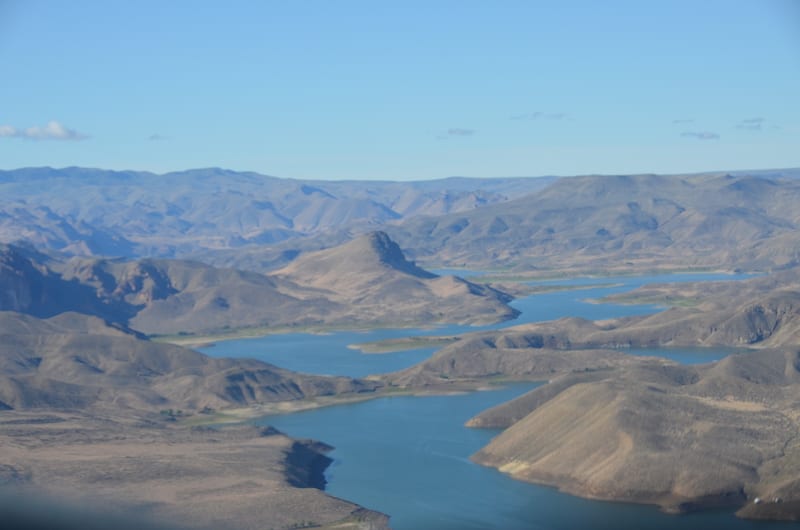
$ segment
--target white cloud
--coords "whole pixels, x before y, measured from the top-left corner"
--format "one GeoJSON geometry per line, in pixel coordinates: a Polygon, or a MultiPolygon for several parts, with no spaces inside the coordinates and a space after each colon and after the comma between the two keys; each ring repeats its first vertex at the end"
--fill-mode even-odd
{"type": "Polygon", "coordinates": [[[736,128],[754,131],[761,131],[766,120],[761,117],[755,117],[753,118],[743,119],[737,124],[736,128]]]}
{"type": "Polygon", "coordinates": [[[44,127],[37,126],[21,129],[8,125],[0,125],[0,137],[11,138],[21,138],[35,140],[82,140],[88,138],[88,136],[73,129],[68,128],[57,121],[50,121],[44,127]]]}
{"type": "Polygon", "coordinates": [[[567,118],[567,114],[563,112],[548,112],[536,111],[536,112],[521,114],[513,116],[509,119],[516,120],[562,120],[567,118]]]}
{"type": "Polygon", "coordinates": [[[716,133],[707,131],[696,132],[692,131],[682,132],[681,135],[683,137],[691,137],[695,138],[699,140],[715,140],[720,138],[720,135],[716,133]]]}

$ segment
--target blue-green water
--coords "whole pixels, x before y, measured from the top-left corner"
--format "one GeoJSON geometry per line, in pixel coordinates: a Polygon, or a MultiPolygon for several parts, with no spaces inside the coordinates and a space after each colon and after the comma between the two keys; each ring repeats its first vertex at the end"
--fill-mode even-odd
{"type": "Polygon", "coordinates": [[[738,520],[729,512],[708,512],[677,516],[665,514],[650,506],[593,501],[564,494],[554,489],[516,481],[494,469],[473,464],[468,458],[487,444],[498,431],[466,428],[464,423],[479,412],[520,395],[536,385],[518,384],[497,390],[444,396],[415,397],[409,396],[383,398],[360,403],[265,418],[259,422],[271,425],[293,436],[323,440],[337,448],[329,455],[335,460],[326,475],[329,482],[325,490],[330,494],[391,515],[390,523],[395,530],[526,529],[569,530],[576,529],[663,530],[670,529],[693,530],[727,529],[736,530],[787,529],[791,526],[738,520]]]}
{"type": "Polygon", "coordinates": [[[565,285],[586,287],[585,289],[544,293],[516,299],[510,304],[521,312],[518,319],[486,326],[445,325],[428,329],[376,329],[365,331],[341,331],[319,335],[304,333],[292,333],[229,341],[199,350],[209,355],[216,356],[254,358],[296,371],[329,375],[345,375],[357,377],[400,370],[429,358],[436,348],[425,348],[388,354],[366,355],[347,346],[352,344],[418,335],[443,335],[502,328],[512,325],[550,320],[570,316],[581,317],[594,320],[652,313],[659,310],[656,305],[597,304],[584,301],[628,291],[649,283],[663,283],[744,279],[748,275],[704,274],[676,274],[635,277],[565,279],[530,283],[534,285],[565,285]],[[602,287],[613,283],[615,287],[602,287]]]}
{"type": "MultiPolygon", "coordinates": [[[[465,421],[484,410],[513,398],[532,388],[535,384],[517,384],[495,390],[444,396],[399,396],[260,419],[295,437],[319,439],[334,446],[332,466],[327,470],[328,493],[391,515],[391,526],[397,530],[412,529],[636,529],[667,529],[698,530],[728,528],[735,530],[796,528],[796,525],[737,520],[730,511],[709,512],[680,516],[667,515],[650,506],[592,501],[563,494],[555,490],[513,480],[500,472],[471,463],[468,457],[487,444],[497,431],[464,428],[465,421]]],[[[621,284],[615,287],[591,287],[585,290],[552,292],[524,298],[513,303],[523,314],[515,321],[484,327],[445,326],[430,330],[373,330],[366,332],[338,332],[327,335],[293,334],[227,342],[205,350],[208,354],[254,357],[298,371],[358,376],[401,369],[425,359],[433,352],[433,348],[369,356],[347,348],[347,344],[424,334],[448,334],[572,316],[594,319],[649,313],[658,309],[653,306],[590,304],[582,300],[630,290],[646,283],[743,278],[729,275],[675,275],[602,279],[588,278],[539,283],[583,285],[621,284]]],[[[732,351],[692,349],[652,350],[631,350],[634,354],[666,356],[685,363],[710,362],[732,351]]]]}
{"type": "Polygon", "coordinates": [[[693,348],[686,347],[682,348],[633,348],[620,350],[634,355],[647,356],[654,356],[668,358],[682,364],[703,364],[717,361],[729,355],[738,353],[742,353],[746,350],[735,348],[718,347],[712,348],[693,348]]]}

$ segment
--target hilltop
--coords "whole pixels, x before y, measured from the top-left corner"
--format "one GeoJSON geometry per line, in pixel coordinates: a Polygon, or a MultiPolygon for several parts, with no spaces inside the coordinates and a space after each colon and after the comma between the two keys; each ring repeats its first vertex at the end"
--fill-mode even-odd
{"type": "Polygon", "coordinates": [[[268,275],[217,267],[185,260],[145,259],[132,261],[100,258],[56,258],[8,244],[0,250],[0,310],[10,310],[45,318],[69,311],[93,315],[147,334],[216,333],[248,327],[271,328],[314,325],[357,325],[381,323],[457,322],[464,323],[496,321],[512,318],[517,314],[507,304],[511,297],[497,290],[454,277],[439,277],[408,262],[399,247],[383,231],[369,234],[336,248],[305,256],[289,267],[268,275]]]}
{"type": "Polygon", "coordinates": [[[441,322],[446,320],[464,323],[478,323],[493,322],[514,318],[518,313],[507,305],[512,298],[503,292],[453,276],[438,276],[423,269],[406,259],[400,247],[383,232],[374,232],[335,248],[305,254],[283,269],[274,272],[269,276],[290,281],[297,284],[318,289],[329,299],[349,309],[354,321],[377,320],[376,315],[382,320],[398,323],[441,322]]]}
{"type": "Polygon", "coordinates": [[[796,252],[799,217],[794,205],[800,197],[800,183],[797,179],[741,174],[583,176],[558,179],[545,189],[517,199],[467,212],[452,213],[434,218],[419,217],[388,228],[387,232],[415,259],[422,263],[479,268],[494,267],[512,267],[521,271],[540,270],[602,272],[698,268],[740,268],[750,270],[770,270],[799,264],[796,252]]]}

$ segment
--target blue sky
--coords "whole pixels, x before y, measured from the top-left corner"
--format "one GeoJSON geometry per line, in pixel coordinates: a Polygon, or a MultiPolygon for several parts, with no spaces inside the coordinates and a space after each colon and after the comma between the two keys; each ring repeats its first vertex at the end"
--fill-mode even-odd
{"type": "Polygon", "coordinates": [[[350,1],[346,0],[224,1],[74,1],[0,0],[0,168],[75,165],[160,172],[214,166],[294,178],[423,179],[451,176],[568,175],[594,173],[680,172],[800,166],[800,0],[508,1],[350,1]]]}

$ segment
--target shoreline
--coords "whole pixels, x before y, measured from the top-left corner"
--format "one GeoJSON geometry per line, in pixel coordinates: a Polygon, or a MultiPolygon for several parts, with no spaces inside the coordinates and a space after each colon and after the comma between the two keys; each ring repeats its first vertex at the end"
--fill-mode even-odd
{"type": "MultiPolygon", "coordinates": [[[[377,399],[402,396],[418,397],[456,395],[467,393],[487,391],[515,383],[527,382],[536,383],[541,380],[508,378],[464,380],[451,383],[416,388],[394,387],[385,387],[370,393],[333,396],[323,396],[301,400],[267,403],[245,407],[226,409],[202,417],[190,416],[182,420],[179,424],[191,427],[210,427],[237,424],[260,418],[277,415],[289,414],[333,406],[346,405],[377,399]]],[[[380,380],[373,376],[366,379],[380,380]]]]}
{"type": "MultiPolygon", "coordinates": [[[[407,329],[421,329],[432,330],[450,325],[477,326],[506,322],[513,327],[516,316],[512,318],[474,322],[408,322],[404,323],[390,322],[357,322],[334,324],[313,324],[302,326],[281,326],[277,327],[259,326],[237,328],[223,331],[196,334],[182,333],[147,336],[150,341],[192,348],[214,347],[218,343],[234,340],[257,339],[272,335],[282,335],[300,333],[323,335],[341,332],[366,332],[378,329],[402,330],[407,329]]],[[[511,273],[507,276],[469,276],[478,283],[496,283],[502,290],[502,283],[519,284],[519,288],[508,294],[517,299],[530,296],[555,292],[585,290],[601,287],[617,287],[619,283],[584,285],[550,285],[528,286],[525,282],[571,280],[582,278],[590,278],[594,279],[656,275],[703,274],[724,274],[733,275],[742,272],[728,269],[695,268],[691,269],[669,269],[638,272],[633,271],[600,273],[594,272],[554,273],[550,270],[540,276],[511,273]]],[[[364,354],[381,353],[389,353],[390,351],[375,352],[361,350],[364,354]]],[[[591,299],[590,303],[604,303],[599,299],[591,299]]],[[[760,271],[749,271],[744,274],[760,274],[760,271]]],[[[356,343],[352,349],[360,349],[356,343]]],[[[635,301],[630,305],[639,305],[635,301]]]]}
{"type": "MultiPolygon", "coordinates": [[[[750,519],[749,517],[740,517],[739,512],[750,505],[746,498],[741,498],[734,500],[729,496],[723,495],[698,498],[665,496],[651,497],[644,496],[627,498],[610,496],[591,492],[582,488],[578,483],[572,483],[566,479],[560,480],[553,477],[525,477],[517,475],[513,470],[514,462],[499,465],[483,460],[477,452],[468,459],[475,464],[494,469],[506,475],[515,480],[553,489],[559,492],[575,497],[595,501],[622,504],[643,505],[656,507],[662,512],[676,517],[692,513],[700,513],[710,510],[718,509],[729,510],[731,514],[739,518],[750,519]]],[[[786,519],[772,519],[777,522],[786,522],[786,519]]]]}
{"type": "Polygon", "coordinates": [[[532,281],[543,282],[583,278],[600,279],[607,278],[666,275],[713,274],[762,274],[764,271],[742,271],[734,269],[722,269],[710,267],[691,267],[687,268],[654,268],[643,270],[625,269],[617,270],[608,270],[599,273],[596,269],[583,270],[579,269],[558,271],[554,268],[528,274],[521,272],[508,271],[508,274],[499,274],[471,277],[475,283],[500,283],[504,282],[521,283],[532,281]]]}
{"type": "Polygon", "coordinates": [[[513,470],[514,462],[498,465],[482,460],[477,453],[468,459],[473,463],[494,469],[515,480],[549,488],[574,497],[595,501],[623,504],[642,505],[657,507],[661,512],[676,517],[683,515],[701,513],[716,510],[728,511],[736,518],[749,521],[767,521],[777,524],[776,528],[782,528],[791,523],[798,521],[797,511],[798,501],[785,501],[781,500],[754,502],[743,495],[739,496],[726,494],[697,497],[677,497],[668,495],[649,498],[645,496],[624,498],[599,494],[582,489],[579,484],[550,477],[524,477],[516,475],[513,470]]]}
{"type": "MultiPolygon", "coordinates": [[[[187,347],[212,347],[219,343],[235,340],[252,339],[257,339],[273,335],[301,334],[328,335],[340,332],[367,332],[377,329],[434,329],[440,324],[434,325],[425,322],[413,323],[399,325],[388,323],[370,323],[346,325],[324,325],[270,328],[266,327],[246,327],[224,332],[199,334],[155,335],[149,336],[148,339],[154,342],[170,344],[187,347]]],[[[441,323],[442,327],[451,323],[441,323]]]]}
{"type": "Polygon", "coordinates": [[[326,454],[331,448],[323,442],[295,438],[276,430],[250,425],[228,425],[220,429],[198,428],[180,424],[160,425],[148,420],[148,415],[94,414],[90,412],[46,409],[31,411],[11,411],[5,421],[14,426],[0,432],[0,440],[7,448],[0,463],[20,475],[0,491],[0,511],[13,509],[34,527],[63,527],[65,516],[72,516],[69,527],[80,528],[88,516],[94,521],[110,517],[107,527],[144,528],[219,528],[221,521],[232,528],[281,528],[313,527],[330,529],[389,528],[389,516],[325,492],[325,470],[332,461],[326,454]],[[38,523],[38,506],[47,509],[48,525],[38,523]],[[25,505],[9,504],[18,494],[25,505]],[[126,479],[131,474],[138,480],[126,479]]]}

